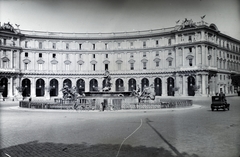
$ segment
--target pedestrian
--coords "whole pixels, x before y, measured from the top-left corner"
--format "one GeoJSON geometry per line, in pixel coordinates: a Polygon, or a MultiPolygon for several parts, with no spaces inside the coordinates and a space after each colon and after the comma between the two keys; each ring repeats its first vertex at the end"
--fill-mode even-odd
{"type": "Polygon", "coordinates": [[[105,105],[104,102],[100,103],[102,104],[102,111],[106,110],[105,109],[105,105]]]}

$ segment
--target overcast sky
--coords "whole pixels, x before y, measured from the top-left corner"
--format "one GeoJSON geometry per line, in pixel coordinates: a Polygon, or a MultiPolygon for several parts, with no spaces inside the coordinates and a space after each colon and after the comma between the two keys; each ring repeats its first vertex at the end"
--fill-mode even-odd
{"type": "Polygon", "coordinates": [[[157,29],[175,26],[177,20],[184,20],[184,18],[192,19],[195,22],[200,21],[200,16],[206,15],[204,20],[207,22],[216,24],[220,31],[236,39],[240,40],[240,0],[0,0],[0,20],[2,23],[7,22],[14,24],[20,24],[20,29],[29,30],[68,32],[85,33],[114,32],[137,31],[153,29],[157,29]]]}

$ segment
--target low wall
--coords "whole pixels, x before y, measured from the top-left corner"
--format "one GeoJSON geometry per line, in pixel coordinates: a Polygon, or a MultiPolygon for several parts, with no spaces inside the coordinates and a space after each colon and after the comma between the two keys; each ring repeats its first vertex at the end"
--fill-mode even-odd
{"type": "Polygon", "coordinates": [[[73,110],[73,109],[80,110],[102,110],[103,106],[105,106],[105,110],[118,110],[139,109],[150,109],[171,108],[176,108],[183,107],[192,106],[192,100],[188,100],[166,99],[160,99],[158,98],[154,100],[146,100],[143,102],[138,102],[138,98],[128,97],[118,97],[114,98],[85,98],[79,99],[76,101],[64,101],[61,99],[57,99],[53,102],[43,101],[21,101],[19,102],[19,106],[25,108],[47,109],[52,109],[73,110]]]}

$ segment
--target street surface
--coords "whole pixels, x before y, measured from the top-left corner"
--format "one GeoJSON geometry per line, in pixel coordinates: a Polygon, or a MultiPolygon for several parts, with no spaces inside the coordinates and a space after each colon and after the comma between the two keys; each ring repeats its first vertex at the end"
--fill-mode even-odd
{"type": "Polygon", "coordinates": [[[0,127],[1,143],[0,148],[1,156],[6,157],[65,157],[163,157],[240,157],[240,97],[227,97],[227,100],[230,105],[230,111],[223,111],[221,110],[212,112],[210,107],[211,101],[210,97],[204,98],[205,97],[192,98],[195,105],[191,108],[148,110],[108,111],[101,112],[99,111],[70,111],[31,109],[19,109],[16,102],[0,102],[0,127]]]}

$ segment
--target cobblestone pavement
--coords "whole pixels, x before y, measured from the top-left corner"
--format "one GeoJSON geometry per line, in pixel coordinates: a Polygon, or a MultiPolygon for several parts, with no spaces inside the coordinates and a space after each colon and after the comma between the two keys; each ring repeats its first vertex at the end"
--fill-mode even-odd
{"type": "Polygon", "coordinates": [[[115,156],[124,157],[187,157],[240,157],[240,97],[228,97],[228,102],[231,104],[230,111],[216,111],[212,112],[210,108],[210,98],[193,99],[194,103],[202,106],[186,110],[187,109],[173,110],[175,109],[151,111],[153,110],[129,111],[86,112],[76,111],[47,111],[35,110],[33,111],[9,108],[17,105],[15,102],[1,103],[0,108],[1,145],[0,154],[4,157],[43,157],[47,156],[52,157],[58,156],[77,157],[81,156],[88,157],[111,157],[115,156]]]}

